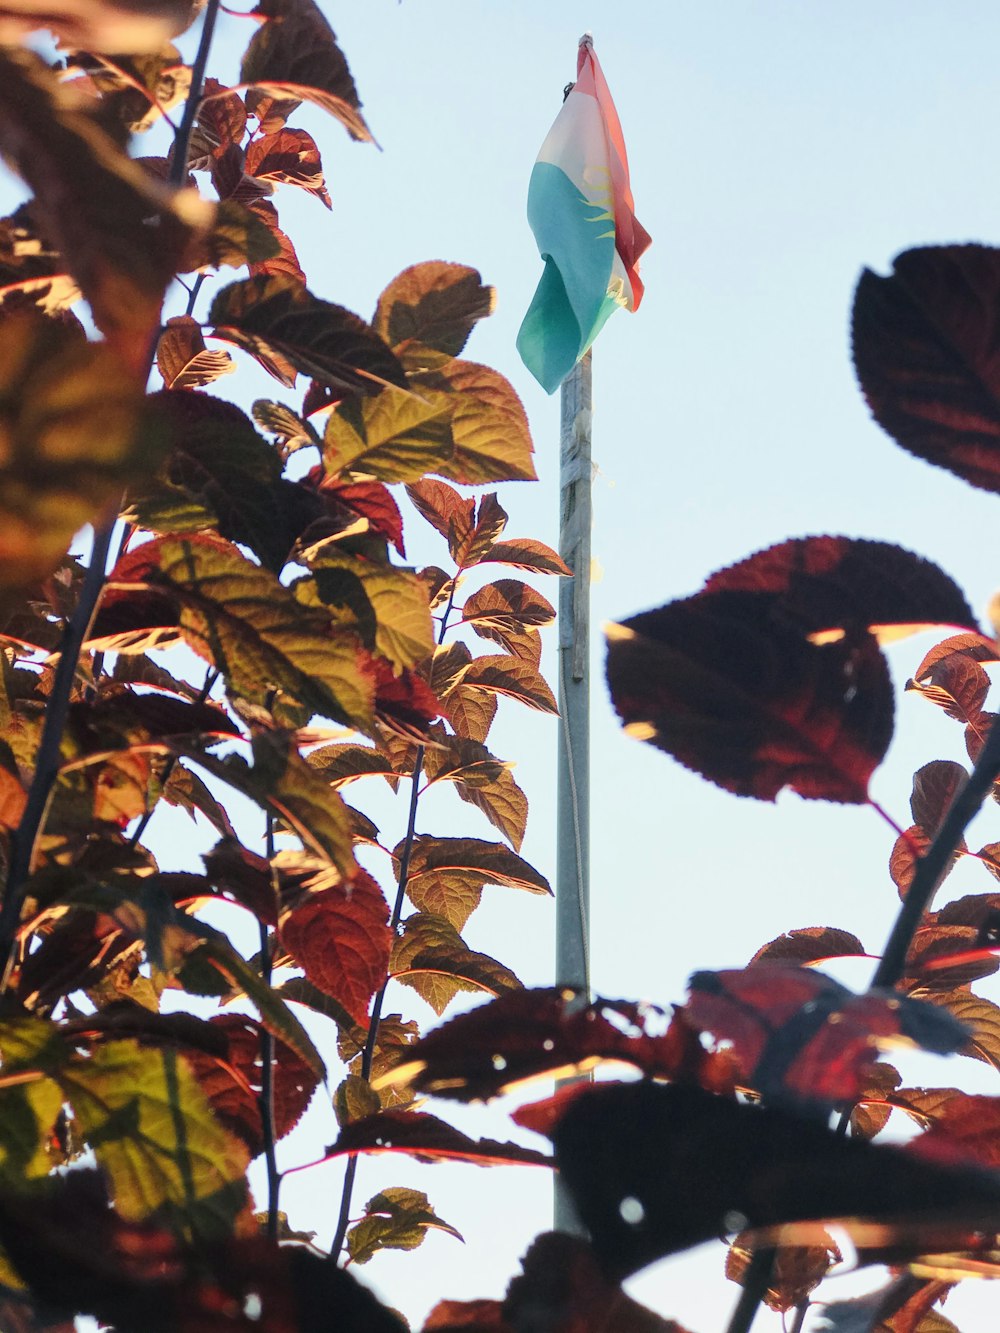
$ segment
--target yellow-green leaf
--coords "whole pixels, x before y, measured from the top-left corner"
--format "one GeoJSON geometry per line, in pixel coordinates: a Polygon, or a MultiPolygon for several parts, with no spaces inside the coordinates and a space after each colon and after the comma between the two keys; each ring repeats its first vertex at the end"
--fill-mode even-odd
{"type": "Polygon", "coordinates": [[[205,535],[180,539],[162,538],[144,544],[126,555],[113,570],[101,614],[95,624],[96,639],[128,610],[132,626],[148,605],[155,625],[164,625],[164,614],[172,604],[177,612],[174,622],[191,648],[222,671],[231,693],[269,711],[278,722],[298,726],[315,713],[358,727],[371,726],[374,685],[359,658],[357,641],[351,633],[332,633],[329,615],[320,608],[307,608],[271,573],[248,561],[233,545],[205,535]],[[162,597],[146,598],[146,593],[167,594],[166,606],[162,597]]]}
{"type": "Polygon", "coordinates": [[[171,1049],[144,1048],[134,1041],[124,1039],[97,1046],[90,1054],[77,1056],[63,1067],[58,1077],[82,1132],[108,1176],[118,1210],[127,1220],[142,1220],[167,1205],[187,1214],[201,1204],[199,1233],[229,1234],[232,1216],[213,1216],[213,1197],[231,1199],[226,1187],[245,1177],[249,1150],[220,1126],[187,1064],[171,1049]]]}
{"type": "Polygon", "coordinates": [[[347,1234],[347,1248],[352,1261],[359,1264],[367,1263],[378,1251],[384,1249],[413,1250],[421,1244],[429,1228],[443,1230],[462,1242],[463,1238],[454,1227],[438,1218],[424,1193],[412,1189],[392,1187],[380,1192],[366,1203],[363,1217],[347,1234]]]}
{"type": "Polygon", "coordinates": [[[393,949],[389,970],[390,976],[410,986],[440,1015],[459,991],[482,991],[495,996],[506,990],[521,988],[521,984],[513,973],[490,956],[472,951],[447,919],[428,913],[418,913],[407,919],[393,949]]]}

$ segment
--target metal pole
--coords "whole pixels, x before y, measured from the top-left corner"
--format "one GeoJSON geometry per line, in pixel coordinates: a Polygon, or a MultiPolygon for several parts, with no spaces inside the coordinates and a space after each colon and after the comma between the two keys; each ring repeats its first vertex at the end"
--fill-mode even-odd
{"type": "MultiPolygon", "coordinates": [[[[557,777],[556,984],[590,995],[589,884],[589,650],[591,535],[591,425],[592,391],[591,354],[589,349],[561,385],[560,554],[574,575],[560,582],[558,616],[559,646],[558,690],[560,719],[557,777]]],[[[568,1196],[556,1176],[554,1216],[555,1229],[579,1234],[583,1231],[568,1196]]]]}

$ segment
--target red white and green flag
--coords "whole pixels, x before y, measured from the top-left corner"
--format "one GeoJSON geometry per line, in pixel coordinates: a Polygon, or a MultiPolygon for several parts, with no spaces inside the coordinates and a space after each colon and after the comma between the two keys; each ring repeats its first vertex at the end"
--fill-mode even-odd
{"type": "Polygon", "coordinates": [[[635,217],[625,145],[618,116],[588,33],[579,42],[578,77],[541,148],[529,183],[528,218],[546,267],[518,335],[517,346],[524,363],[546,391],[552,394],[593,342],[611,313],[618,307],[637,310],[644,293],[637,262],[650,243],[650,237],[635,217]]]}

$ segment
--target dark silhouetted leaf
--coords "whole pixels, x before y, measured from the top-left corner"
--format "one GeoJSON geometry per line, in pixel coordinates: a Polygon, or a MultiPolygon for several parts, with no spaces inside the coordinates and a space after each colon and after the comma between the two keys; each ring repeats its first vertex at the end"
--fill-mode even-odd
{"type": "Polygon", "coordinates": [[[298,373],[305,373],[338,390],[349,392],[376,393],[386,384],[405,384],[404,372],[386,345],[362,319],[341,307],[315,297],[304,287],[290,278],[265,276],[249,278],[226,287],[215,297],[209,315],[215,335],[250,352],[283,385],[293,388],[298,373]]]}
{"type": "Polygon", "coordinates": [[[306,276],[299,262],[295,248],[290,238],[279,225],[277,209],[268,199],[256,198],[247,202],[247,211],[266,227],[276,248],[275,253],[250,260],[249,269],[251,278],[274,277],[291,280],[303,286],[306,282],[306,276]]]}
{"type": "Polygon", "coordinates": [[[461,1160],[484,1166],[510,1164],[550,1166],[552,1161],[544,1154],[513,1143],[499,1143],[492,1140],[474,1140],[433,1115],[417,1111],[397,1112],[382,1111],[343,1126],[336,1142],[324,1150],[327,1159],[346,1154],[399,1152],[413,1156],[422,1161],[461,1160]]]}
{"type": "MultiPolygon", "coordinates": [[[[890,856],[889,867],[890,875],[898,890],[901,898],[905,898],[913,879],[918,861],[927,853],[932,841],[930,834],[921,825],[914,825],[907,829],[896,839],[890,856]]],[[[949,873],[965,850],[966,845],[963,837],[958,848],[949,861],[946,873],[949,873]]]]}
{"type": "Polygon", "coordinates": [[[443,1231],[462,1241],[462,1236],[454,1227],[438,1218],[424,1193],[416,1190],[394,1187],[383,1190],[366,1203],[362,1220],[354,1225],[347,1235],[347,1249],[352,1262],[361,1264],[366,1263],[379,1251],[384,1249],[413,1250],[421,1245],[429,1228],[443,1231]]]}
{"type": "Polygon", "coordinates": [[[651,1076],[690,1079],[711,1078],[724,1062],[701,1047],[696,1030],[677,1017],[663,1033],[664,1012],[654,1007],[622,1001],[596,1000],[592,1005],[572,990],[547,989],[509,992],[490,1003],[439,1026],[407,1051],[384,1082],[411,1082],[417,1091],[462,1101],[485,1100],[511,1090],[528,1080],[589,1071],[603,1061],[622,1061],[651,1076]],[[646,1026],[660,1030],[662,1035],[651,1035],[646,1026]]]}
{"type": "Polygon", "coordinates": [[[883,642],[938,624],[976,628],[975,619],[958,585],[931,562],[891,544],[832,536],[816,536],[790,540],[759,552],[709,577],[704,586],[703,595],[731,592],[758,593],[777,615],[807,634],[823,639],[835,632],[864,626],[883,642]]]}
{"type": "Polygon", "coordinates": [[[321,874],[305,879],[302,892],[281,916],[280,929],[281,940],[313,985],[336,1000],[359,1024],[366,1021],[371,997],[385,983],[392,945],[388,905],[378,884],[364,872],[360,872],[348,887],[341,885],[325,887],[321,874]]]}
{"type": "Polygon", "coordinates": [[[495,290],[482,284],[481,276],[476,270],[460,264],[433,261],[412,266],[398,275],[381,294],[373,322],[375,328],[393,348],[406,352],[400,345],[412,343],[420,344],[409,355],[419,357],[427,348],[451,358],[460,355],[476,322],[494,312],[495,290]]]}
{"type": "MultiPolygon", "coordinates": [[[[772,1108],[744,1105],[691,1088],[642,1082],[591,1088],[571,1101],[553,1133],[558,1167],[606,1271],[622,1277],[661,1257],[719,1236],[736,1213],[753,1229],[837,1218],[859,1249],[873,1246],[899,1254],[923,1252],[934,1229],[951,1226],[954,1232],[993,1212],[1000,1189],[997,1177],[977,1170],[944,1169],[917,1161],[900,1150],[841,1138],[821,1124],[772,1108]],[[881,1223],[866,1232],[857,1220],[881,1223]]],[[[789,1226],[779,1233],[782,1241],[810,1232],[789,1226]]]]}
{"type": "Polygon", "coordinates": [[[900,1072],[888,1063],[876,1062],[869,1066],[865,1074],[859,1100],[851,1112],[850,1124],[852,1135],[858,1138],[871,1139],[884,1129],[889,1120],[892,1107],[885,1101],[901,1084],[900,1072]]]}
{"type": "Polygon", "coordinates": [[[311,445],[320,446],[321,440],[312,425],[283,404],[269,400],[261,399],[255,401],[252,408],[252,416],[258,427],[277,438],[285,452],[289,453],[311,445]]]}
{"type": "Polygon", "coordinates": [[[513,1333],[511,1327],[503,1321],[501,1310],[501,1302],[497,1300],[480,1300],[466,1301],[444,1300],[438,1302],[430,1312],[420,1333],[513,1333]]]}
{"type": "Polygon", "coordinates": [[[242,59],[241,82],[254,87],[246,102],[252,114],[260,115],[267,134],[279,128],[299,100],[308,100],[337,118],[355,140],[371,141],[371,134],[360,113],[360,101],[346,61],[337,44],[335,35],[314,0],[261,0],[253,14],[262,21],[242,59]],[[275,99],[292,105],[273,107],[275,99]]]}
{"type": "Polygon", "coordinates": [[[892,733],[892,690],[885,662],[873,637],[863,632],[821,645],[809,642],[795,629],[769,618],[765,600],[753,592],[726,592],[674,602],[609,629],[608,682],[614,704],[629,733],[650,742],[731,792],[773,801],[786,785],[805,798],[864,804],[870,777],[887,750],[892,733]]]}
{"type": "Polygon", "coordinates": [[[991,321],[1000,279],[1000,251],[979,244],[916,248],[896,256],[891,276],[880,277],[865,269],[856,290],[853,319],[853,354],[859,381],[876,420],[899,444],[917,456],[949,470],[975,486],[996,492],[1000,487],[1000,377],[990,342],[991,321]]]}
{"type": "Polygon", "coordinates": [[[512,972],[492,957],[471,950],[446,918],[422,911],[408,918],[394,944],[389,969],[390,976],[413,988],[440,1015],[458,992],[483,991],[495,996],[506,990],[519,989],[521,984],[512,972]]]}

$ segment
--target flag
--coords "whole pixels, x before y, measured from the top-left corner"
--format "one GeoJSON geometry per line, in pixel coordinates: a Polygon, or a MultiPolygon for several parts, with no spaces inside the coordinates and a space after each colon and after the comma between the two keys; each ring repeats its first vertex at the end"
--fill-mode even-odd
{"type": "Polygon", "coordinates": [[[552,394],[594,340],[615,308],[638,309],[644,291],[636,267],[651,238],[635,218],[626,153],[620,122],[588,33],[579,42],[578,77],[542,146],[530,178],[527,216],[546,267],[518,335],[517,346],[523,362],[547,392],[552,394]]]}

